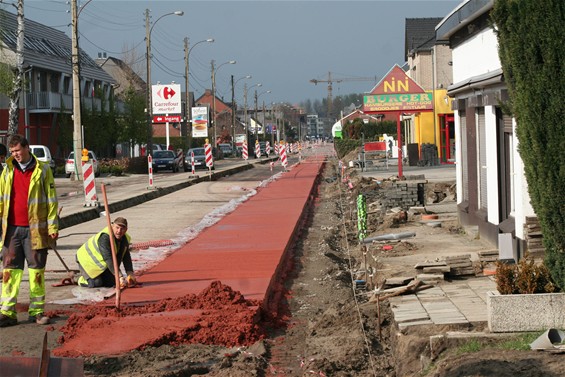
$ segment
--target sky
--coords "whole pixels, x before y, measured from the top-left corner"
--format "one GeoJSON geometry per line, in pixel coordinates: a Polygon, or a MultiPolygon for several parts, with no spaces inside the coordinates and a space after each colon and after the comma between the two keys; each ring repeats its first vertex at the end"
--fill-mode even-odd
{"type": "MultiPolygon", "coordinates": [[[[253,103],[254,91],[258,91],[259,103],[287,102],[295,104],[307,100],[321,100],[327,97],[329,72],[333,81],[333,96],[369,92],[395,64],[401,65],[405,62],[404,49],[405,18],[445,17],[463,0],[400,0],[326,1],[318,0],[286,1],[193,0],[159,1],[79,0],[79,46],[95,59],[101,53],[126,60],[124,52],[138,61],[135,68],[142,78],[146,80],[146,34],[145,11],[150,9],[152,59],[151,68],[152,84],[177,82],[184,91],[185,78],[184,39],[189,37],[189,84],[197,99],[206,89],[211,89],[211,61],[215,60],[217,96],[231,102],[231,74],[236,82],[235,95],[238,104],[244,101],[244,84],[248,85],[247,98],[249,104],[253,103]],[[184,11],[184,16],[165,15],[176,11],[184,11]],[[194,44],[212,37],[215,42],[194,44]],[[322,80],[317,84],[310,83],[311,79],[322,80]],[[237,64],[223,64],[234,59],[237,64]]],[[[65,32],[70,36],[71,28],[70,6],[68,0],[24,0],[24,17],[65,32]]]]}

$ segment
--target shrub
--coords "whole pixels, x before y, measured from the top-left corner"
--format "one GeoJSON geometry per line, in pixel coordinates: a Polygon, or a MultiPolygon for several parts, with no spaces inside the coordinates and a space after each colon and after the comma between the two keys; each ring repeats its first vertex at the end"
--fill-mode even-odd
{"type": "Polygon", "coordinates": [[[512,265],[498,261],[497,268],[495,277],[497,285],[497,290],[502,294],[522,294],[545,293],[551,293],[559,290],[556,284],[552,281],[550,273],[545,264],[536,264],[534,260],[526,257],[520,260],[518,264],[512,265]]]}

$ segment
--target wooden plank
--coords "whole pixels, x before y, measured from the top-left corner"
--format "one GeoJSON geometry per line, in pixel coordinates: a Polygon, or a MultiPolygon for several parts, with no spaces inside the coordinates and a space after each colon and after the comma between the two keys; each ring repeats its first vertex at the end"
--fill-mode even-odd
{"type": "Polygon", "coordinates": [[[436,261],[430,262],[432,261],[428,261],[424,262],[420,262],[418,263],[413,267],[416,269],[424,268],[425,267],[444,266],[446,266],[447,265],[445,261],[436,261]]]}

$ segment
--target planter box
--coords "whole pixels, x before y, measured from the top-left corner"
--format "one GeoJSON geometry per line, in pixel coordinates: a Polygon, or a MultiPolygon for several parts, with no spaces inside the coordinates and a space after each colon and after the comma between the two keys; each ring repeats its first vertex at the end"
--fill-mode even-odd
{"type": "Polygon", "coordinates": [[[497,291],[489,291],[487,294],[487,305],[488,327],[491,332],[516,332],[543,331],[552,328],[562,329],[565,328],[565,293],[524,294],[502,295],[497,291]]]}

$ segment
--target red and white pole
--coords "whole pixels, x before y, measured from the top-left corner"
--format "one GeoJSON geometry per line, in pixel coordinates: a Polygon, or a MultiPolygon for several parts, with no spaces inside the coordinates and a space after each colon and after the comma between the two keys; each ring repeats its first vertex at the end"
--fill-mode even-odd
{"type": "Polygon", "coordinates": [[[152,158],[151,154],[148,154],[148,164],[149,182],[149,188],[152,189],[153,187],[153,173],[152,162],[152,158]]]}
{"type": "Polygon", "coordinates": [[[192,175],[195,175],[195,165],[194,152],[191,152],[191,171],[192,175]]]}

